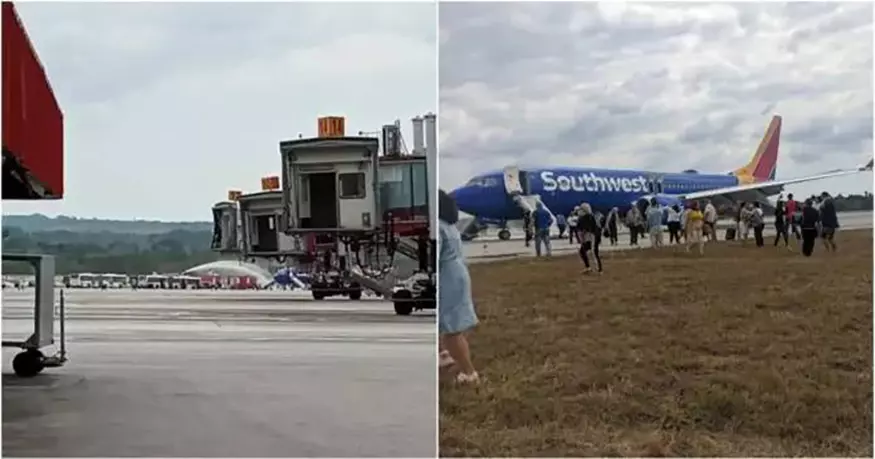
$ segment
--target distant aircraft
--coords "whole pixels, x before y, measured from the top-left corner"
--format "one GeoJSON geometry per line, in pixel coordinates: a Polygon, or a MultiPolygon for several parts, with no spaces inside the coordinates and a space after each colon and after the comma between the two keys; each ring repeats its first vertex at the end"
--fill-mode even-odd
{"type": "Polygon", "coordinates": [[[278,270],[274,275],[273,279],[275,284],[284,287],[296,287],[301,289],[305,289],[310,280],[309,275],[305,273],[298,273],[292,268],[286,267],[278,270]]]}
{"type": "Polygon", "coordinates": [[[656,198],[660,205],[669,206],[693,200],[711,199],[717,207],[741,201],[755,201],[766,203],[766,198],[778,194],[787,185],[853,174],[872,170],[873,162],[853,169],[835,170],[816,175],[784,180],[775,180],[782,119],[776,115],[772,119],[756,152],[748,164],[727,174],[701,174],[692,169],[677,173],[571,167],[521,169],[515,166],[506,167],[503,171],[493,171],[474,177],[466,184],[450,193],[460,210],[475,217],[476,223],[498,225],[501,229],[499,239],[506,240],[511,237],[506,222],[522,219],[523,211],[532,210],[539,200],[553,214],[568,215],[579,203],[588,202],[594,210],[606,213],[615,206],[623,212],[645,200],[656,198]]]}

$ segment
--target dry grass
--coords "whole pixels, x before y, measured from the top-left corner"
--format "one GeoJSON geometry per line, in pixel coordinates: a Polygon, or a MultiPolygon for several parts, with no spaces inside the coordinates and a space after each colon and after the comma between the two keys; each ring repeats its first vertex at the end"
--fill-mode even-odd
{"type": "Polygon", "coordinates": [[[580,260],[572,255],[545,261],[536,259],[470,266],[476,304],[482,323],[470,337],[474,359],[487,381],[479,387],[458,387],[443,381],[440,390],[440,455],[452,456],[872,456],[872,231],[840,232],[840,253],[828,255],[819,244],[813,258],[774,249],[724,243],[709,246],[704,258],[666,250],[604,254],[606,274],[600,277],[583,277],[580,260]]]}

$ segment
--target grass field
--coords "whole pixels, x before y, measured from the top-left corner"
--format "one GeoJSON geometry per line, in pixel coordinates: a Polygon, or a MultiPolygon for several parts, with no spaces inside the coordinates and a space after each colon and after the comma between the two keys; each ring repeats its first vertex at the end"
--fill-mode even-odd
{"type": "Polygon", "coordinates": [[[840,232],[838,254],[827,254],[819,244],[811,259],[769,246],[761,249],[726,242],[708,246],[704,258],[670,249],[604,253],[605,274],[599,277],[581,275],[582,262],[574,255],[547,260],[527,259],[470,266],[480,324],[470,337],[474,362],[486,380],[478,387],[459,386],[443,381],[440,390],[440,455],[454,456],[872,456],[872,231],[840,232]]]}

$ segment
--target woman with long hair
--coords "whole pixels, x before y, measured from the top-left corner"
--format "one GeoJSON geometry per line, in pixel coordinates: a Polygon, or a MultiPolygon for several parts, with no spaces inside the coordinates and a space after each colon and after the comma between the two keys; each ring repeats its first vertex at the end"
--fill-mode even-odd
{"type": "Polygon", "coordinates": [[[440,235],[438,269],[438,321],[441,345],[445,352],[441,352],[440,361],[441,367],[455,365],[460,370],[455,379],[459,383],[475,383],[480,380],[471,360],[469,347],[465,334],[475,327],[478,321],[474,308],[471,289],[471,281],[463,253],[461,236],[455,225],[458,220],[458,209],[453,199],[442,190],[439,190],[439,231],[440,235]]]}

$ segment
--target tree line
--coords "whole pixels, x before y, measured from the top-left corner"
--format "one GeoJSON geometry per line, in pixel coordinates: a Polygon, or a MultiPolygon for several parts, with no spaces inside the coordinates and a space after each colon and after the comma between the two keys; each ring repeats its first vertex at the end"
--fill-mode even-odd
{"type": "MultiPolygon", "coordinates": [[[[56,273],[63,274],[86,272],[101,272],[127,274],[146,274],[156,272],[180,272],[199,264],[216,260],[217,256],[209,248],[211,231],[172,230],[162,233],[145,234],[141,233],[121,233],[104,230],[83,232],[66,230],[26,231],[14,226],[3,226],[3,252],[52,254],[56,256],[56,273]]],[[[26,274],[32,272],[27,264],[3,262],[3,272],[9,274],[26,274]]]]}

